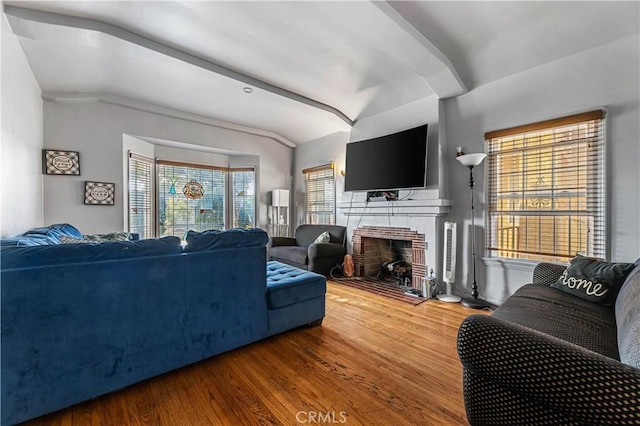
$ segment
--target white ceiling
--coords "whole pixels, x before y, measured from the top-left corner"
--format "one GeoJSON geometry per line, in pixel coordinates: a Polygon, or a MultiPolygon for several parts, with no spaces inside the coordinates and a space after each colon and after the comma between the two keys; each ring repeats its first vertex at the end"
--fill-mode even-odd
{"type": "Polygon", "coordinates": [[[450,98],[487,83],[639,32],[639,2],[339,2],[191,2],[113,1],[25,2],[7,1],[5,9],[13,32],[17,35],[42,90],[58,98],[86,96],[131,99],[228,122],[272,136],[291,147],[339,131],[347,131],[353,121],[385,112],[425,97],[450,98]],[[253,87],[253,94],[243,93],[243,87],[253,87]]]}

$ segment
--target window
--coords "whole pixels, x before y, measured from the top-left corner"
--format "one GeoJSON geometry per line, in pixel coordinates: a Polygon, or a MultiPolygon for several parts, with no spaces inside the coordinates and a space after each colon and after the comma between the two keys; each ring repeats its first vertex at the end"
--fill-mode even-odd
{"type": "Polygon", "coordinates": [[[148,158],[131,153],[129,153],[129,201],[128,206],[129,228],[129,232],[134,233],[138,233],[141,239],[154,237],[153,180],[153,160],[148,158]]]}
{"type": "Polygon", "coordinates": [[[316,167],[303,170],[306,182],[306,222],[309,224],[335,224],[335,191],[334,166],[332,162],[331,164],[316,167]]]}
{"type": "Polygon", "coordinates": [[[156,160],[155,165],[157,188],[157,198],[154,188],[154,160],[130,153],[129,158],[129,191],[128,198],[129,231],[139,233],[141,238],[151,238],[155,236],[173,235],[183,238],[188,230],[202,231],[210,229],[222,230],[231,227],[249,228],[256,226],[256,209],[255,172],[254,168],[231,168],[192,164],[163,160],[156,160]]]}
{"type": "Polygon", "coordinates": [[[212,229],[221,230],[225,229],[226,195],[227,168],[211,166],[190,164],[161,160],[157,160],[158,180],[158,223],[160,236],[171,235],[183,238],[187,230],[201,231],[212,229]]]}
{"type": "Polygon", "coordinates": [[[545,261],[565,262],[577,253],[600,258],[606,257],[604,130],[604,111],[599,110],[520,127],[490,132],[484,135],[488,145],[488,189],[487,242],[489,253],[494,256],[545,261]]]}
{"type": "Polygon", "coordinates": [[[235,168],[230,170],[231,184],[231,219],[232,227],[237,228],[250,228],[255,226],[255,172],[253,168],[235,168]]]}

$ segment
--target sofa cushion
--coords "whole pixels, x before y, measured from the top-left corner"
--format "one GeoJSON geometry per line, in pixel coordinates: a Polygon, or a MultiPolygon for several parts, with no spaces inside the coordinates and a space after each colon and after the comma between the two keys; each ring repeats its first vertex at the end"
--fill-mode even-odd
{"type": "Polygon", "coordinates": [[[267,301],[269,309],[274,309],[296,304],[301,302],[323,296],[326,292],[326,279],[324,276],[288,265],[275,261],[271,261],[267,263],[267,301]]]}
{"type": "Polygon", "coordinates": [[[269,250],[269,254],[272,259],[279,259],[284,261],[291,262],[301,265],[308,265],[308,248],[303,246],[276,246],[278,247],[273,247],[269,250]]]}
{"type": "Polygon", "coordinates": [[[614,311],[611,307],[593,303],[552,287],[536,284],[527,284],[519,289],[511,296],[493,313],[495,317],[513,322],[561,339],[614,359],[619,359],[616,331],[616,320],[614,311]]]}
{"type": "Polygon", "coordinates": [[[178,254],[182,252],[182,248],[179,237],[167,236],[162,238],[133,241],[118,241],[98,243],[70,244],[59,244],[48,246],[26,247],[15,247],[3,248],[0,256],[1,266],[4,269],[22,268],[93,261],[101,261],[128,258],[178,254]]]}
{"type": "Polygon", "coordinates": [[[602,261],[592,258],[584,257],[579,255],[571,260],[570,264],[559,279],[550,286],[589,301],[605,305],[614,305],[618,293],[627,276],[635,266],[633,263],[614,263],[602,261]]]}
{"type": "Polygon", "coordinates": [[[56,224],[44,227],[35,228],[28,231],[22,235],[31,235],[33,234],[46,235],[52,238],[60,244],[59,237],[63,235],[70,237],[77,238],[83,238],[83,234],[76,228],[72,225],[65,223],[60,224],[56,224]]]}
{"type": "Polygon", "coordinates": [[[620,355],[620,361],[633,367],[640,368],[640,259],[637,259],[635,268],[627,277],[618,295],[615,306],[615,311],[617,326],[617,332],[618,344],[620,355]]]}
{"type": "Polygon", "coordinates": [[[189,230],[186,235],[187,244],[184,252],[205,251],[219,249],[224,249],[248,247],[259,247],[266,246],[269,238],[267,233],[263,230],[259,228],[241,229],[243,228],[236,228],[223,231],[211,230],[200,232],[189,230]]]}

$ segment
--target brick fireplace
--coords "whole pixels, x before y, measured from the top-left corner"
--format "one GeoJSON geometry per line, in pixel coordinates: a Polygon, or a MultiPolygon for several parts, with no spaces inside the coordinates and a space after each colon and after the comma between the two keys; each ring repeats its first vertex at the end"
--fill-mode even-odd
{"type": "Polygon", "coordinates": [[[364,276],[376,274],[384,258],[384,249],[379,249],[380,245],[376,240],[386,240],[407,242],[406,244],[396,247],[394,251],[409,252],[401,256],[411,259],[402,259],[412,263],[412,277],[411,282],[413,288],[421,288],[421,279],[426,275],[425,254],[425,235],[416,232],[408,228],[377,226],[363,226],[354,230],[352,239],[353,245],[353,257],[356,276],[364,276]]]}

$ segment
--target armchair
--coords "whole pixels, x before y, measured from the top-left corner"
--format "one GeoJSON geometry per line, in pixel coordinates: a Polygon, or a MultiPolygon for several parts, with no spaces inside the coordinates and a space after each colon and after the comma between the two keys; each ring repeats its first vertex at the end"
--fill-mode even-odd
{"type": "Polygon", "coordinates": [[[322,225],[302,224],[295,230],[295,237],[271,237],[267,245],[269,260],[274,260],[327,276],[333,267],[342,263],[346,252],[346,227],[336,225],[322,225]],[[314,243],[317,237],[325,231],[329,233],[330,239],[328,243],[314,243]]]}

